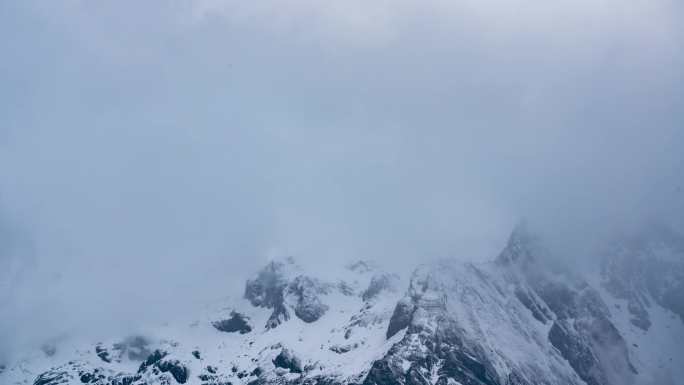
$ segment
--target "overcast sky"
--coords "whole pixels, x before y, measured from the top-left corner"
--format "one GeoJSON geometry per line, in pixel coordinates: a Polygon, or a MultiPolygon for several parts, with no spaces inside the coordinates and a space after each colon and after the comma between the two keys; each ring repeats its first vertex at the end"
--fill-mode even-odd
{"type": "Polygon", "coordinates": [[[310,261],[370,258],[408,268],[431,256],[491,260],[501,248],[513,225],[524,216],[568,244],[614,227],[654,217],[680,225],[684,214],[684,7],[680,0],[577,0],[347,1],[336,3],[303,0],[95,1],[67,0],[40,1],[0,1],[0,260],[3,264],[0,326],[7,333],[60,318],[64,330],[107,319],[125,328],[150,315],[160,315],[175,302],[217,297],[242,286],[244,276],[271,257],[291,254],[310,261]]]}

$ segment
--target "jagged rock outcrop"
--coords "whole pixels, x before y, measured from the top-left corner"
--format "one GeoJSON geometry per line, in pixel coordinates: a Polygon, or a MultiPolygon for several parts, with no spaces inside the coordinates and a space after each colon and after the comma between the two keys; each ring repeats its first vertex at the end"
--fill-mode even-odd
{"type": "Polygon", "coordinates": [[[152,375],[157,375],[161,373],[170,373],[177,383],[184,384],[188,378],[188,369],[176,359],[168,359],[168,353],[160,350],[156,350],[151,354],[150,354],[144,362],[140,366],[138,370],[138,374],[147,374],[152,373],[152,375]]]}
{"type": "Polygon", "coordinates": [[[248,281],[245,290],[245,297],[254,306],[274,309],[266,324],[267,329],[273,328],[290,319],[290,310],[293,310],[296,316],[305,322],[313,322],[320,318],[327,310],[328,306],[322,302],[321,297],[329,292],[331,286],[321,283],[318,279],[296,274],[297,267],[293,259],[289,258],[285,262],[273,261],[258,273],[257,277],[248,281]]]}

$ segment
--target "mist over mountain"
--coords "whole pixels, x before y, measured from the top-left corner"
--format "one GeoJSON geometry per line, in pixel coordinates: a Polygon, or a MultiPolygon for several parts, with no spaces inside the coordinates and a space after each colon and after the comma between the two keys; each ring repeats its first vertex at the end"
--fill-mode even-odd
{"type": "Polygon", "coordinates": [[[206,301],[201,311],[176,298],[175,312],[160,323],[124,335],[95,338],[76,331],[43,341],[39,348],[26,349],[8,365],[3,366],[0,378],[6,383],[53,385],[66,383],[107,385],[180,384],[222,385],[227,384],[462,384],[485,385],[516,384],[681,384],[684,332],[684,258],[683,238],[663,226],[649,227],[627,237],[613,239],[599,254],[593,273],[581,272],[550,257],[549,245],[525,223],[517,225],[500,253],[493,260],[474,262],[445,259],[419,264],[409,277],[362,260],[346,264],[329,262],[326,270],[301,264],[293,257],[271,260],[244,283],[243,293],[206,301]]]}
{"type": "Polygon", "coordinates": [[[682,296],[681,266],[684,228],[684,108],[684,8],[677,1],[554,1],[523,0],[347,2],[198,0],[133,2],[129,1],[0,1],[0,315],[0,383],[65,383],[175,385],[184,370],[190,384],[317,381],[324,383],[555,384],[680,383],[682,296]]]}

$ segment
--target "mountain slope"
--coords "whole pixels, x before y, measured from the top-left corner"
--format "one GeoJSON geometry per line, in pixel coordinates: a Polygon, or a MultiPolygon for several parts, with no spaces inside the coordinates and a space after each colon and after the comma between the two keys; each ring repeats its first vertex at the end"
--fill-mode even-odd
{"type": "Polygon", "coordinates": [[[485,385],[510,384],[606,384],[620,383],[617,379],[630,381],[636,372],[629,361],[625,342],[609,319],[607,308],[597,293],[584,282],[565,275],[558,275],[541,268],[535,256],[540,252],[540,247],[524,228],[517,228],[496,262],[478,265],[449,262],[418,269],[412,279],[407,295],[398,306],[389,326],[391,330],[399,329],[393,323],[404,323],[408,330],[402,341],[393,347],[382,361],[376,363],[364,384],[404,383],[408,384],[453,383],[485,385]]]}
{"type": "Polygon", "coordinates": [[[517,227],[500,255],[493,262],[474,264],[449,260],[418,266],[407,283],[362,261],[335,272],[336,279],[325,279],[304,269],[291,258],[271,262],[246,282],[244,296],[210,305],[206,313],[156,328],[150,334],[94,343],[69,338],[32,353],[0,371],[0,384],[54,385],[59,384],[131,385],[325,384],[554,385],[682,384],[684,363],[684,323],[681,318],[681,250],[676,237],[652,238],[637,245],[625,242],[604,252],[601,272],[584,276],[547,264],[549,250],[524,226],[517,227]],[[639,317],[649,320],[648,327],[639,317]]]}

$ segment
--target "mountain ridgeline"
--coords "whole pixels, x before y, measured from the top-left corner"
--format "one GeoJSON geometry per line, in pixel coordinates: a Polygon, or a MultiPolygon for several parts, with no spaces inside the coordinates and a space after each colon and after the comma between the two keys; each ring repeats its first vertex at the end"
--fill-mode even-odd
{"type": "Polygon", "coordinates": [[[600,269],[584,274],[547,264],[549,250],[522,224],[514,230],[501,253],[492,262],[472,263],[448,260],[419,266],[407,280],[362,261],[340,270],[335,279],[325,279],[302,268],[293,258],[270,262],[246,283],[243,297],[230,299],[187,322],[167,325],[147,335],[90,344],[55,342],[52,353],[35,352],[0,369],[1,384],[175,385],[180,384],[215,385],[395,385],[567,385],[684,384],[684,238],[664,228],[652,228],[636,236],[618,239],[597,253],[600,269]]]}

